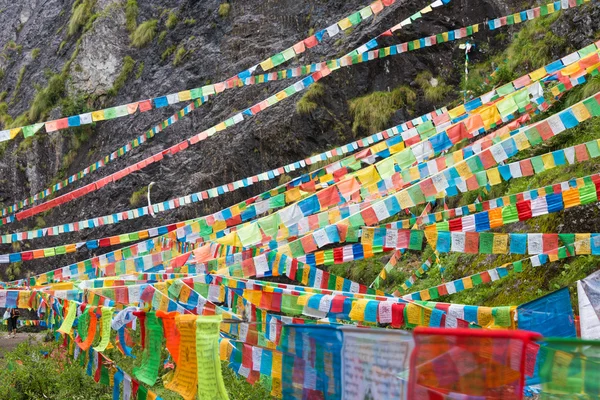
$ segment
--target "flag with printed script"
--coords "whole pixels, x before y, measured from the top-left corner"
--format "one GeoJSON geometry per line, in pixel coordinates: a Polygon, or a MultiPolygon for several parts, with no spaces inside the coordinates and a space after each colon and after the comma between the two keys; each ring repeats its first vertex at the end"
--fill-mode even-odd
{"type": "Polygon", "coordinates": [[[523,394],[524,380],[528,363],[526,362],[528,350],[539,335],[533,332],[500,330],[449,329],[430,328],[416,328],[414,334],[415,346],[410,365],[410,380],[408,398],[425,400],[450,399],[521,399],[523,394]]]}
{"type": "Polygon", "coordinates": [[[351,326],[311,325],[286,325],[283,330],[281,347],[284,351],[282,378],[283,398],[305,399],[307,398],[357,400],[370,399],[407,399],[408,379],[408,371],[410,363],[410,355],[414,346],[412,335],[406,332],[397,330],[356,328],[351,326]]]}
{"type": "Polygon", "coordinates": [[[600,341],[589,341],[577,339],[549,338],[540,343],[540,377],[542,390],[539,398],[543,400],[558,399],[600,399],[600,341]]]}

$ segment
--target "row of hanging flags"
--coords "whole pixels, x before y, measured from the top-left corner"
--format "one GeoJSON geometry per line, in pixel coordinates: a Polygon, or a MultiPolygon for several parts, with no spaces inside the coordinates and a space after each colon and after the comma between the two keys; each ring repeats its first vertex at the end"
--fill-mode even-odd
{"type": "MultiPolygon", "coordinates": [[[[149,165],[160,161],[168,154],[175,154],[219,132],[239,123],[261,111],[302,90],[339,68],[375,59],[379,59],[438,44],[458,40],[479,31],[479,26],[487,26],[491,29],[525,21],[583,4],[582,0],[552,3],[491,21],[486,24],[481,23],[394,46],[373,50],[378,44],[376,38],[345,56],[339,59],[284,71],[277,75],[283,78],[300,76],[305,73],[310,75],[263,101],[210,128],[163,151],[93,183],[71,192],[58,201],[53,199],[51,204],[40,206],[42,211],[87,194],[149,165]]],[[[208,95],[215,95],[214,85],[210,85],[211,89],[202,90],[194,89],[162,97],[162,106],[176,103],[180,101],[194,99],[194,101],[174,115],[104,158],[58,183],[24,200],[2,209],[3,224],[13,222],[15,218],[12,214],[59,191],[143,144],[165,128],[173,124],[208,100],[208,95]],[[191,95],[195,90],[196,96],[191,95]]],[[[432,8],[446,4],[438,0],[381,35],[385,36],[404,25],[421,17],[425,9],[428,13],[432,8]]],[[[121,108],[121,112],[108,112],[110,118],[127,115],[124,110],[136,111],[138,102],[113,108],[121,108]]],[[[89,113],[90,123],[106,119],[105,110],[89,113]]],[[[514,87],[510,84],[498,89],[498,95],[509,94],[514,87]]],[[[18,220],[37,214],[22,212],[15,215],[18,220]]],[[[238,188],[246,186],[243,182],[237,181],[238,188]]],[[[555,68],[565,61],[574,62],[568,59],[556,63],[555,68]]],[[[545,72],[542,70],[534,71],[534,76],[545,72]]],[[[476,107],[478,99],[468,102],[476,107]]],[[[16,128],[11,131],[16,135],[21,128],[16,128]]],[[[69,117],[62,120],[67,122],[73,118],[81,117],[69,117]]],[[[266,82],[276,77],[259,80],[266,82]]],[[[40,123],[34,126],[40,128],[44,124],[40,123]]],[[[592,52],[591,48],[581,50],[592,52]]],[[[70,127],[63,122],[64,128],[70,127]]],[[[139,102],[140,109],[144,108],[139,102]]]]}
{"type": "MultiPolygon", "coordinates": [[[[497,109],[507,110],[506,106],[492,107],[488,102],[498,100],[498,93],[494,91],[453,110],[446,114],[440,110],[408,122],[341,147],[280,168],[250,177],[213,189],[177,198],[153,205],[152,210],[156,213],[217,196],[239,188],[248,186],[256,182],[272,179],[280,175],[319,161],[347,153],[370,144],[377,144],[370,149],[371,153],[383,152],[381,139],[391,151],[398,151],[410,144],[414,146],[419,144],[419,139],[426,138],[436,131],[440,131],[444,125],[448,126],[448,118],[459,122],[452,125],[446,130],[455,129],[462,122],[467,130],[476,134],[486,128],[495,126],[503,120],[511,118],[514,114],[498,114],[497,109]],[[482,125],[479,112],[487,116],[483,127],[476,132],[477,127],[482,125]],[[489,100],[484,105],[482,99],[489,100]],[[401,142],[398,135],[402,136],[401,142]]],[[[563,68],[556,70],[557,66],[554,62],[554,67],[548,66],[541,70],[546,72],[536,74],[535,79],[548,76],[548,71],[554,71],[564,83],[552,87],[553,94],[558,95],[582,81],[584,68],[586,73],[597,74],[598,55],[594,44],[562,59],[563,68]],[[581,54],[590,54],[577,61],[577,57],[581,54]],[[576,75],[576,78],[569,81],[567,77],[576,75]]],[[[150,211],[145,207],[110,215],[49,228],[1,236],[0,241],[3,243],[52,235],[100,226],[146,215],[150,211]]],[[[530,97],[541,100],[539,86],[532,86],[532,79],[528,74],[503,87],[502,93],[513,93],[508,98],[500,98],[500,105],[507,103],[513,108],[515,103],[522,109],[527,107],[525,98],[528,92],[530,97]],[[518,99],[513,102],[512,96],[518,99]]],[[[356,158],[366,153],[361,152],[342,161],[348,167],[356,163],[356,158]]],[[[306,180],[306,174],[292,181],[288,186],[296,184],[299,179],[306,180]]],[[[67,201],[71,197],[67,197],[60,201],[67,201]]],[[[326,172],[320,168],[319,173],[326,172]]]]}
{"type": "MultiPolygon", "coordinates": [[[[280,241],[291,236],[302,235],[315,226],[310,217],[326,224],[354,215],[354,219],[377,218],[381,220],[396,214],[399,210],[422,204],[442,191],[450,195],[490,185],[496,185],[511,179],[538,174],[561,165],[571,165],[592,159],[600,155],[600,149],[596,140],[497,167],[492,166],[513,156],[519,151],[547,140],[591,117],[600,107],[595,98],[590,98],[528,128],[518,129],[510,132],[494,144],[489,135],[471,146],[437,159],[410,166],[427,156],[424,144],[429,144],[429,154],[438,154],[469,136],[462,121],[452,126],[464,133],[452,134],[453,140],[448,137],[449,128],[397,153],[393,156],[350,174],[349,178],[335,182],[316,194],[311,194],[295,204],[301,196],[301,185],[269,199],[260,211],[265,212],[275,206],[284,206],[286,202],[294,204],[255,221],[249,222],[228,233],[222,232],[218,237],[206,218],[187,225],[183,223],[92,241],[4,255],[0,256],[0,262],[16,262],[74,252],[84,245],[89,249],[130,242],[169,232],[184,225],[203,238],[213,238],[225,244],[244,246],[257,245],[265,236],[280,241]],[[372,207],[380,203],[379,218],[376,210],[368,214],[368,207],[362,210],[359,217],[351,207],[338,207],[351,199],[367,200],[373,191],[361,192],[361,187],[371,187],[389,194],[394,189],[401,189],[396,194],[396,201],[373,202],[372,207]],[[421,183],[402,189],[408,182],[412,182],[419,179],[421,183]],[[445,172],[431,175],[428,168],[445,172]],[[475,146],[480,152],[473,154],[475,146]],[[321,212],[333,206],[333,210],[321,212]],[[386,184],[386,179],[391,182],[391,186],[386,184]],[[278,196],[282,201],[274,201],[278,196]]],[[[495,221],[513,222],[579,205],[597,201],[596,187],[592,184],[573,189],[564,184],[558,192],[512,204],[496,209],[490,219],[489,212],[466,216],[445,223],[467,231],[478,223],[488,229],[502,225],[495,221]]],[[[257,203],[240,212],[239,220],[221,214],[221,228],[258,217],[257,203]]],[[[14,234],[1,237],[13,240],[14,234]]],[[[310,245],[306,236],[302,245],[310,245]]],[[[356,223],[351,223],[352,228],[357,228],[356,223]]],[[[219,221],[215,217],[213,226],[219,221]]]]}
{"type": "MultiPolygon", "coordinates": [[[[412,398],[423,390],[495,398],[520,398],[525,380],[540,384],[545,392],[558,394],[577,393],[593,396],[598,394],[596,375],[597,351],[592,350],[597,343],[575,340],[575,327],[568,290],[563,289],[530,303],[515,307],[482,307],[430,302],[408,302],[384,297],[379,301],[356,300],[349,308],[343,295],[332,292],[313,301],[318,294],[301,301],[303,288],[283,289],[287,285],[206,275],[178,278],[152,284],[139,280],[113,280],[110,287],[67,291],[44,288],[0,291],[0,305],[36,308],[45,324],[57,331],[57,338],[63,342],[71,355],[95,377],[107,374],[104,383],[113,385],[116,399],[121,397],[119,373],[126,375],[143,391],[157,382],[162,363],[159,349],[167,347],[169,364],[175,363],[175,370],[162,377],[166,387],[192,400],[197,394],[211,398],[226,398],[217,360],[229,361],[231,367],[251,383],[259,381],[268,386],[273,396],[288,398],[303,398],[307,391],[326,394],[326,398],[361,398],[370,391],[376,390],[378,398],[412,398]],[[122,356],[137,356],[131,376],[103,355],[113,340],[122,356]],[[337,324],[341,318],[370,323],[416,328],[413,335],[387,329],[359,329],[337,324]],[[293,315],[302,311],[322,315],[316,320],[270,314],[275,311],[293,315]],[[572,339],[540,339],[545,332],[572,339]],[[323,305],[327,305],[336,318],[323,317],[323,305]],[[424,329],[419,326],[444,326],[451,329],[424,329]],[[518,363],[513,358],[517,349],[523,352],[518,363]],[[535,327],[538,333],[516,330],[535,327]],[[139,343],[131,339],[138,330],[139,343]],[[245,315],[249,320],[236,319],[236,315],[245,315]],[[493,330],[471,329],[496,326],[493,330]],[[547,327],[539,322],[555,321],[547,327]],[[568,378],[570,387],[560,386],[568,378]],[[489,374],[504,378],[490,379],[489,374]]],[[[597,279],[588,279],[581,284],[594,297],[597,279]]],[[[123,385],[124,399],[129,393],[130,385],[123,385]]],[[[96,286],[94,281],[86,281],[84,286],[96,286]]]]}
{"type": "MultiPolygon", "coordinates": [[[[122,235],[52,248],[0,256],[1,262],[15,262],[73,252],[82,247],[93,249],[142,240],[138,243],[23,280],[6,283],[0,293],[0,307],[33,308],[68,352],[97,382],[113,386],[113,398],[157,399],[152,389],[162,372],[174,369],[161,377],[165,387],[187,398],[228,399],[221,373],[221,360],[250,383],[261,382],[278,398],[522,398],[525,386],[535,385],[545,395],[600,396],[597,342],[576,339],[578,328],[583,339],[600,339],[600,277],[597,273],[577,283],[581,322],[574,317],[567,287],[520,306],[483,307],[431,301],[522,271],[526,259],[534,268],[565,257],[600,254],[600,233],[490,233],[489,229],[598,201],[600,177],[593,175],[432,214],[430,204],[437,199],[495,185],[510,179],[536,175],[555,167],[586,162],[600,155],[598,140],[513,162],[510,158],[600,115],[600,95],[593,96],[546,119],[529,125],[529,114],[546,110],[560,95],[599,72],[598,44],[594,44],[450,111],[441,110],[359,141],[343,150],[266,173],[263,180],[362,148],[358,153],[239,204],[206,217],[122,235]],[[451,251],[470,254],[523,254],[531,257],[399,297],[317,268],[371,257],[384,252],[395,252],[389,273],[404,251],[422,251],[425,240],[437,255],[451,251]],[[420,216],[386,224],[386,220],[411,207],[428,204],[420,216]],[[133,370],[126,371],[118,365],[126,357],[135,357],[133,370]],[[283,284],[256,279],[264,277],[287,277],[283,284]],[[471,139],[469,146],[449,153],[454,145],[471,139]],[[545,87],[556,80],[550,90],[554,99],[544,100],[545,87]],[[380,329],[375,326],[415,330],[412,334],[390,329],[380,329]],[[350,320],[361,329],[341,324],[350,320]]],[[[144,215],[143,209],[42,230],[2,235],[2,244],[96,227],[144,215]]],[[[582,4],[565,0],[488,22],[490,30],[582,4]]],[[[206,196],[191,195],[156,205],[160,212],[238,189],[227,186],[206,196]]],[[[457,39],[456,32],[435,40],[413,41],[404,51],[457,39]]],[[[370,15],[365,9],[337,27],[344,30],[370,15]]],[[[261,68],[272,68],[287,60],[284,52],[261,63],[261,68]]],[[[371,4],[371,12],[378,13],[393,0],[371,4]]],[[[369,47],[348,56],[362,61],[369,47]]],[[[417,272],[425,274],[432,264],[428,259],[417,272]]],[[[387,56],[385,51],[367,54],[368,59],[387,56]]]]}

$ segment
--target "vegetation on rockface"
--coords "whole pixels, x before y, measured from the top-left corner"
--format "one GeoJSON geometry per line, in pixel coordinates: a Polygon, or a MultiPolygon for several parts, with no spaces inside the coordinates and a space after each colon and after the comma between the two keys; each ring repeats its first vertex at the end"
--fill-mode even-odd
{"type": "Polygon", "coordinates": [[[153,40],[156,34],[156,28],[159,20],[153,19],[154,20],[149,20],[139,25],[131,36],[131,43],[134,47],[141,48],[145,46],[153,40]]]}
{"type": "Polygon", "coordinates": [[[463,89],[470,95],[477,96],[487,92],[496,87],[509,82],[515,78],[539,68],[560,57],[566,53],[566,38],[556,35],[551,29],[561,14],[556,13],[525,23],[518,32],[517,32],[505,51],[491,57],[486,61],[476,65],[468,65],[469,72],[468,79],[465,79],[464,72],[461,80],[463,89]]]}
{"type": "Polygon", "coordinates": [[[66,78],[65,74],[54,74],[49,79],[47,85],[44,89],[38,90],[30,107],[28,114],[28,119],[31,121],[36,121],[42,119],[45,115],[61,98],[64,92],[66,78]]]}
{"type": "Polygon", "coordinates": [[[317,101],[323,96],[325,92],[324,87],[321,83],[315,83],[309,87],[304,95],[299,100],[296,105],[296,110],[298,114],[303,115],[309,114],[314,111],[315,111],[318,106],[317,101]]]}
{"type": "Polygon", "coordinates": [[[178,22],[178,18],[176,13],[172,12],[170,12],[165,23],[165,26],[169,29],[174,29],[178,22]]]}
{"type": "Polygon", "coordinates": [[[182,64],[184,60],[188,53],[188,52],[183,45],[180,45],[175,53],[175,56],[173,61],[173,65],[176,66],[182,64]]]}
{"type": "Polygon", "coordinates": [[[121,71],[115,80],[112,87],[108,92],[108,96],[116,96],[119,91],[125,84],[130,75],[133,71],[135,65],[135,61],[129,56],[125,56],[123,60],[123,65],[121,71]]]}
{"type": "Polygon", "coordinates": [[[163,60],[163,61],[171,55],[172,55],[177,48],[177,46],[175,45],[170,45],[161,55],[161,60],[163,60]]]}
{"type": "Polygon", "coordinates": [[[95,0],[84,0],[82,1],[78,0],[73,4],[72,13],[68,24],[68,28],[67,32],[69,36],[74,35],[81,27],[85,26],[92,15],[92,9],[95,3],[95,0]]]}
{"type": "Polygon", "coordinates": [[[128,0],[125,6],[126,26],[129,32],[132,33],[136,30],[137,26],[137,18],[139,10],[138,7],[137,0],[128,0]]]}
{"type": "Polygon", "coordinates": [[[147,186],[145,186],[133,192],[131,196],[130,197],[129,202],[131,206],[136,206],[142,203],[144,199],[147,192],[147,186]]]}
{"type": "Polygon", "coordinates": [[[393,115],[401,108],[409,108],[413,106],[417,96],[415,92],[406,86],[400,86],[391,91],[385,92],[375,92],[353,99],[348,102],[353,121],[352,130],[356,134],[361,128],[372,134],[384,129],[393,115]]]}
{"type": "Polygon", "coordinates": [[[143,73],[144,69],[144,62],[140,62],[138,65],[136,72],[136,76],[135,74],[136,79],[140,79],[143,73]]]}
{"type": "Polygon", "coordinates": [[[11,98],[10,103],[13,103],[16,99],[20,88],[22,84],[23,80],[26,70],[26,66],[23,66],[20,70],[17,79],[14,90],[13,90],[11,98]]]}
{"type": "Polygon", "coordinates": [[[424,98],[436,106],[441,105],[448,95],[453,91],[453,87],[445,83],[445,81],[440,77],[434,78],[430,71],[423,71],[416,76],[415,81],[423,91],[424,98]]]}
{"type": "Polygon", "coordinates": [[[226,2],[219,5],[218,14],[221,18],[225,18],[229,15],[231,7],[232,6],[228,3],[226,2]]]}

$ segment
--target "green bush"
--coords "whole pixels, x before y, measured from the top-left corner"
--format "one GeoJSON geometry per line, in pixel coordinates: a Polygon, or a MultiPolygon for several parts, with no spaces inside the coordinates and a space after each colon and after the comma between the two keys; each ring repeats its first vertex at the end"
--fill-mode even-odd
{"type": "Polygon", "coordinates": [[[135,60],[134,60],[129,56],[125,56],[123,60],[123,66],[121,71],[115,80],[111,89],[109,90],[108,95],[112,96],[116,96],[121,88],[125,85],[126,82],[134,68],[135,64],[135,60]]]}
{"type": "Polygon", "coordinates": [[[189,19],[185,19],[184,24],[189,25],[194,25],[196,22],[196,20],[192,18],[187,18],[189,19]]]}
{"type": "Polygon", "coordinates": [[[94,0],[85,0],[81,2],[75,2],[73,6],[72,13],[68,25],[68,36],[72,36],[82,27],[86,24],[91,16],[91,11],[94,4],[94,0]]]}
{"type": "Polygon", "coordinates": [[[144,62],[140,62],[138,65],[138,66],[135,77],[137,78],[135,79],[140,79],[142,75],[144,68],[144,62]]]}
{"type": "Polygon", "coordinates": [[[137,0],[127,0],[125,8],[126,22],[126,26],[129,32],[132,33],[136,30],[137,26],[138,7],[137,0]]]}
{"type": "Polygon", "coordinates": [[[170,45],[161,55],[161,60],[163,60],[163,61],[167,58],[172,54],[173,54],[177,47],[176,45],[170,45]]]}
{"type": "Polygon", "coordinates": [[[92,378],[87,376],[84,369],[70,357],[63,355],[57,344],[39,344],[31,340],[19,344],[15,350],[5,354],[1,363],[0,376],[1,383],[0,388],[0,398],[7,400],[47,399],[81,399],[108,400],[112,399],[111,388],[95,383],[92,378]]]}
{"type": "Polygon", "coordinates": [[[374,92],[367,95],[356,98],[349,101],[350,112],[353,118],[352,130],[356,134],[361,127],[370,133],[375,133],[385,128],[393,114],[403,107],[410,107],[415,104],[416,96],[414,91],[405,86],[401,86],[390,92],[374,92]]]}
{"type": "Polygon", "coordinates": [[[429,71],[423,71],[416,76],[415,81],[421,88],[423,91],[425,99],[432,103],[437,104],[441,102],[445,99],[446,95],[452,91],[452,87],[446,84],[443,79],[439,77],[435,79],[437,82],[435,86],[431,83],[433,79],[432,73],[429,71]]]}
{"type": "Polygon", "coordinates": [[[32,50],[31,55],[32,59],[35,60],[38,56],[40,52],[40,48],[36,48],[32,50]]]}
{"type": "Polygon", "coordinates": [[[296,105],[296,110],[298,114],[303,115],[309,114],[315,110],[318,106],[316,101],[324,95],[324,86],[320,83],[315,83],[307,89],[306,93],[300,98],[296,105]]]}
{"type": "Polygon", "coordinates": [[[181,46],[179,46],[175,54],[174,60],[173,61],[173,66],[177,66],[184,62],[183,61],[185,57],[188,53],[182,44],[181,46]]]}
{"type": "Polygon", "coordinates": [[[158,20],[154,19],[153,20],[149,20],[139,25],[131,37],[131,42],[134,47],[141,48],[145,46],[154,39],[156,33],[156,29],[158,20]]]}
{"type": "Polygon", "coordinates": [[[129,202],[131,206],[136,206],[142,203],[144,200],[146,196],[147,190],[147,186],[145,186],[133,192],[131,196],[130,197],[129,202]]]}
{"type": "Polygon", "coordinates": [[[170,12],[168,16],[167,20],[165,24],[168,29],[172,29],[176,26],[178,22],[178,18],[176,14],[174,12],[170,12]]]}
{"type": "Polygon", "coordinates": [[[26,66],[24,66],[20,69],[16,84],[11,97],[10,103],[12,103],[15,101],[23,81],[24,75],[26,71],[26,66]]]}
{"type": "Polygon", "coordinates": [[[39,90],[36,94],[28,112],[28,119],[31,121],[37,121],[47,113],[61,98],[64,92],[65,86],[66,76],[62,74],[57,74],[50,77],[46,88],[39,90]]]}
{"type": "Polygon", "coordinates": [[[229,3],[226,2],[219,5],[218,14],[221,18],[225,18],[230,15],[229,14],[230,12],[231,6],[229,3]]]}

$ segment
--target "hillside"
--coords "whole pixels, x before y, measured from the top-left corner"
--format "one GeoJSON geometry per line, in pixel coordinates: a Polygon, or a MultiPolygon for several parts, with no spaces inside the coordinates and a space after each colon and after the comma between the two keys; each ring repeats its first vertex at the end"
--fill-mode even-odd
{"type": "Polygon", "coordinates": [[[0,361],[0,398],[121,398],[147,399],[380,398],[420,398],[426,394],[488,398],[520,398],[524,394],[600,393],[588,367],[598,359],[581,340],[598,337],[600,282],[583,279],[597,270],[600,241],[600,3],[575,0],[530,4],[509,0],[433,0],[432,4],[397,0],[374,0],[369,6],[358,0],[22,0],[0,0],[0,288],[0,307],[10,331],[0,361]],[[46,331],[57,343],[34,343],[16,334],[20,308],[20,331],[46,331]],[[522,306],[555,291],[530,308],[522,306]],[[569,385],[558,384],[568,373],[569,385]]]}
{"type": "MultiPolygon", "coordinates": [[[[52,1],[0,2],[1,15],[8,27],[0,33],[3,55],[0,61],[1,124],[4,129],[126,103],[217,82],[247,68],[356,9],[360,1],[232,1],[226,8],[217,1],[85,1],[70,2],[52,1]],[[129,36],[147,26],[149,42],[137,48],[129,36]]],[[[231,128],[189,150],[144,169],[98,191],[33,218],[1,228],[2,233],[46,227],[122,211],[145,204],[142,194],[150,182],[156,182],[152,190],[153,203],[220,185],[294,161],[362,137],[374,129],[389,126],[457,100],[464,54],[454,42],[399,56],[340,70],[323,80],[314,110],[302,112],[300,96],[295,96],[252,119],[231,128]],[[386,92],[406,85],[417,95],[409,108],[394,103],[385,110],[374,109],[365,115],[350,112],[349,101],[377,92],[386,92]],[[443,79],[449,88],[427,100],[413,80],[424,69],[443,79]],[[381,111],[385,113],[376,123],[367,120],[381,111]]],[[[0,203],[7,206],[32,195],[94,163],[179,110],[183,104],[50,134],[44,133],[3,143],[0,161],[0,203]]],[[[209,127],[290,84],[284,81],[226,91],[137,149],[64,190],[73,190],[132,164],[209,127]]],[[[130,222],[23,243],[37,249],[69,242],[81,242],[204,215],[240,201],[272,186],[261,184],[195,205],[130,222]]],[[[476,7],[460,2],[449,3],[442,14],[432,13],[399,31],[396,37],[383,37],[386,46],[507,13],[513,4],[487,0],[476,7]]],[[[424,6],[401,1],[374,18],[303,54],[297,62],[303,64],[342,55],[424,6]]],[[[479,33],[477,51],[470,56],[475,60],[484,60],[507,45],[516,29],[506,29],[500,34],[479,33]]],[[[31,261],[16,276],[48,270],[50,266],[65,265],[91,256],[82,249],[76,257],[66,255],[49,260],[31,261]]],[[[572,46],[585,42],[589,31],[581,25],[582,34],[574,35],[572,46]]],[[[18,250],[0,244],[2,253],[18,250]]]]}

